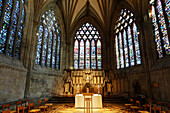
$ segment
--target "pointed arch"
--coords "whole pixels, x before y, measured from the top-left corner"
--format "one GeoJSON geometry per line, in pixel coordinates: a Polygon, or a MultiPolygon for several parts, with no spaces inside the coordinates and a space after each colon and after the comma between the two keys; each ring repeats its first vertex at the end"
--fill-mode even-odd
{"type": "Polygon", "coordinates": [[[20,57],[20,48],[21,42],[23,35],[22,37],[23,32],[22,31],[24,27],[25,11],[25,9],[24,11],[24,15],[22,8],[24,9],[24,5],[24,0],[8,0],[4,2],[1,0],[0,1],[0,15],[2,23],[1,22],[0,29],[0,53],[2,53],[15,58],[19,59],[20,57]],[[22,27],[19,25],[22,24],[22,27]],[[21,19],[22,21],[22,22],[20,21],[21,19]],[[22,30],[19,29],[22,28],[22,30]]]}
{"type": "Polygon", "coordinates": [[[116,23],[115,28],[114,34],[115,36],[115,49],[117,65],[116,63],[116,69],[125,68],[132,66],[141,64],[141,58],[139,42],[138,32],[136,23],[134,15],[130,10],[126,9],[122,9],[120,13],[120,15],[116,23]]]}
{"type": "Polygon", "coordinates": [[[156,46],[158,57],[159,58],[161,58],[167,55],[170,55],[170,48],[169,50],[170,46],[169,41],[170,40],[168,36],[169,34],[168,35],[168,31],[170,28],[170,17],[169,19],[170,15],[169,10],[166,10],[169,8],[170,2],[167,0],[151,0],[150,3],[150,8],[151,6],[150,11],[151,17],[154,30],[154,34],[156,46]]]}
{"type": "Polygon", "coordinates": [[[85,23],[78,29],[74,38],[74,69],[101,69],[102,67],[102,63],[101,46],[102,46],[101,41],[101,37],[99,33],[95,27],[91,24],[89,23],[85,23]]]}

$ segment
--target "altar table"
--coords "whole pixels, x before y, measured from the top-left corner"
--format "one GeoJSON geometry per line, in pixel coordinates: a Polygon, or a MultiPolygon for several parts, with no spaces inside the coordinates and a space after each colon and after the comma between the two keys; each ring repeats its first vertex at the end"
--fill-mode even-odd
{"type": "MultiPolygon", "coordinates": [[[[92,99],[92,105],[93,109],[101,109],[102,107],[102,98],[101,94],[93,94],[92,99]]],[[[75,108],[78,109],[84,109],[84,98],[83,94],[76,94],[75,97],[75,108]]]]}

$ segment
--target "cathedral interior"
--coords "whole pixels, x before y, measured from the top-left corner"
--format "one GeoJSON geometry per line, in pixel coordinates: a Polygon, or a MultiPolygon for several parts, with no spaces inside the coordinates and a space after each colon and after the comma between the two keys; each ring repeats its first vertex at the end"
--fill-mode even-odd
{"type": "Polygon", "coordinates": [[[170,78],[170,0],[0,0],[0,106],[7,104],[14,106],[17,101],[23,101],[27,99],[34,101],[44,98],[50,99],[56,97],[67,97],[74,98],[76,94],[82,94],[87,92],[96,94],[100,93],[103,97],[110,98],[110,97],[117,98],[121,97],[127,100],[131,98],[135,99],[139,98],[147,101],[148,99],[159,102],[170,104],[170,78]]]}

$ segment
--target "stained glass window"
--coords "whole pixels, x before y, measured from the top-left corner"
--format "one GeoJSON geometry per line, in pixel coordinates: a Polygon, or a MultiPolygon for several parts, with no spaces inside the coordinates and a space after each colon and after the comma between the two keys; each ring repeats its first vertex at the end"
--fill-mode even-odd
{"type": "Polygon", "coordinates": [[[50,67],[51,65],[50,66],[51,62],[51,58],[52,46],[52,37],[53,35],[51,30],[49,34],[48,46],[48,50],[46,51],[48,51],[47,62],[47,66],[50,67]]]}
{"type": "Polygon", "coordinates": [[[97,64],[99,69],[101,69],[101,43],[99,39],[97,42],[97,64]]]}
{"type": "Polygon", "coordinates": [[[45,28],[45,31],[44,36],[45,34],[44,39],[43,47],[42,58],[42,66],[46,66],[46,62],[47,56],[46,58],[47,54],[47,50],[48,38],[48,28],[45,28]]]}
{"type": "Polygon", "coordinates": [[[16,6],[14,12],[12,26],[12,30],[11,28],[10,34],[9,43],[7,51],[7,55],[12,56],[12,52],[14,44],[15,34],[17,25],[17,21],[19,14],[20,6],[19,1],[16,1],[16,6]]]}
{"type": "Polygon", "coordinates": [[[135,47],[135,51],[136,61],[137,64],[141,64],[140,52],[139,45],[138,35],[137,31],[137,27],[135,23],[133,23],[133,35],[135,47]]]}
{"type": "Polygon", "coordinates": [[[90,23],[86,23],[82,25],[76,33],[76,36],[73,38],[75,39],[74,44],[74,69],[101,69],[102,67],[102,63],[101,44],[101,38],[99,33],[95,27],[91,24],[90,23]]]}
{"type": "Polygon", "coordinates": [[[134,56],[133,44],[132,40],[131,29],[128,25],[128,40],[129,46],[128,44],[129,48],[129,50],[130,54],[129,52],[130,58],[130,65],[133,66],[135,65],[134,56]]]}
{"type": "Polygon", "coordinates": [[[129,61],[128,48],[126,36],[126,31],[124,29],[123,33],[124,45],[125,59],[125,66],[128,67],[129,67],[129,61]]]}
{"type": "Polygon", "coordinates": [[[52,10],[47,10],[42,16],[41,20],[40,21],[40,25],[37,33],[38,35],[37,50],[36,54],[36,58],[35,63],[40,65],[43,66],[50,67],[58,69],[60,68],[60,49],[61,31],[60,26],[58,21],[55,16],[55,12],[52,10]]]}
{"type": "Polygon", "coordinates": [[[56,57],[56,53],[55,49],[56,51],[56,46],[57,38],[56,34],[54,34],[53,43],[53,47],[52,60],[52,68],[56,68],[55,67],[56,62],[55,64],[56,59],[55,61],[56,57]]]}
{"type": "Polygon", "coordinates": [[[78,69],[78,55],[79,51],[78,46],[78,40],[76,40],[74,46],[74,68],[77,69],[78,69]]]}
{"type": "Polygon", "coordinates": [[[7,3],[5,10],[5,15],[4,16],[3,23],[0,33],[0,53],[4,53],[6,40],[7,39],[7,35],[10,23],[11,16],[13,4],[13,0],[8,0],[7,3]]]}
{"type": "Polygon", "coordinates": [[[151,6],[151,10],[150,11],[153,25],[154,31],[155,40],[158,56],[160,58],[164,57],[166,55],[170,55],[170,48],[168,34],[168,29],[170,29],[170,24],[169,26],[170,22],[169,23],[170,19],[170,14],[169,12],[170,8],[170,4],[169,0],[153,0],[151,1],[150,2],[151,6]],[[164,6],[166,7],[163,7],[164,6]]]}
{"type": "Polygon", "coordinates": [[[84,41],[82,39],[80,42],[80,54],[79,63],[79,67],[80,69],[84,69],[84,41]]]}
{"type": "Polygon", "coordinates": [[[86,42],[86,67],[87,69],[90,68],[90,43],[88,39],[86,42]]]}
{"type": "Polygon", "coordinates": [[[2,18],[3,22],[0,29],[0,53],[3,53],[9,56],[15,57],[15,58],[19,59],[20,57],[20,47],[22,38],[24,23],[25,15],[24,4],[24,0],[20,1],[20,0],[13,1],[15,0],[9,0],[6,2],[2,2],[2,0],[0,0],[0,17],[2,18]],[[3,7],[5,9],[3,13],[2,11],[3,7]],[[22,6],[22,10],[21,8],[22,6]]]}
{"type": "Polygon", "coordinates": [[[0,18],[1,16],[3,4],[2,0],[0,0],[0,18]]]}
{"type": "Polygon", "coordinates": [[[96,52],[95,41],[93,39],[91,42],[91,68],[94,69],[96,68],[96,61],[95,56],[96,58],[96,52]]]}
{"type": "Polygon", "coordinates": [[[36,59],[36,64],[40,64],[41,48],[42,43],[43,31],[43,26],[41,24],[39,28],[39,33],[37,47],[37,52],[36,56],[37,54],[36,59]]]}
{"type": "Polygon", "coordinates": [[[116,69],[118,69],[132,66],[136,65],[141,64],[141,58],[140,51],[139,38],[138,33],[137,26],[135,22],[135,18],[133,14],[130,10],[124,9],[122,9],[119,17],[115,26],[115,44],[116,62],[116,69]]]}
{"type": "Polygon", "coordinates": [[[19,58],[20,52],[20,48],[23,34],[24,23],[25,17],[25,10],[23,7],[21,14],[21,18],[18,32],[18,37],[16,41],[16,48],[15,52],[16,50],[15,54],[16,52],[15,57],[18,58],[19,58]]]}
{"type": "Polygon", "coordinates": [[[119,60],[120,62],[119,57],[119,52],[118,47],[119,49],[118,42],[118,38],[116,34],[115,38],[115,42],[116,52],[116,57],[117,65],[117,69],[121,68],[120,67],[120,63],[119,60]]]}
{"type": "Polygon", "coordinates": [[[169,28],[170,26],[170,0],[164,0],[165,6],[165,11],[166,11],[169,23],[169,28]]]}

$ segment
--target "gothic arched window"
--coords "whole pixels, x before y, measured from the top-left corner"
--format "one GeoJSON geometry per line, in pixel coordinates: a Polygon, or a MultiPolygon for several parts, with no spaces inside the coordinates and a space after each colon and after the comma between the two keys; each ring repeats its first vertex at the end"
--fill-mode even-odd
{"type": "Polygon", "coordinates": [[[88,23],[84,23],[82,27],[80,27],[78,31],[77,30],[76,35],[74,39],[74,69],[100,69],[102,68],[101,53],[101,35],[100,37],[99,33],[93,25],[88,23]]]}
{"type": "Polygon", "coordinates": [[[7,0],[3,2],[4,1],[0,0],[0,34],[0,53],[7,54],[9,56],[11,56],[19,59],[20,55],[20,50],[22,38],[23,32],[24,23],[25,17],[24,0],[7,0]]]}
{"type": "Polygon", "coordinates": [[[115,49],[116,55],[117,69],[124,68],[136,65],[141,64],[141,58],[140,51],[139,40],[137,27],[135,22],[135,18],[133,14],[129,10],[125,9],[122,9],[119,17],[115,26],[115,49]]]}
{"type": "Polygon", "coordinates": [[[150,15],[152,19],[152,21],[154,32],[155,40],[158,56],[160,58],[161,58],[167,55],[170,55],[170,46],[169,41],[170,39],[168,37],[168,31],[170,30],[169,26],[170,28],[170,1],[168,0],[151,0],[150,2],[151,6],[150,15]]]}
{"type": "Polygon", "coordinates": [[[48,10],[43,14],[41,18],[39,27],[38,32],[38,40],[37,47],[36,58],[35,63],[40,65],[43,66],[50,67],[58,69],[60,68],[60,45],[61,33],[61,29],[58,21],[55,16],[55,12],[52,10],[48,10]]]}

